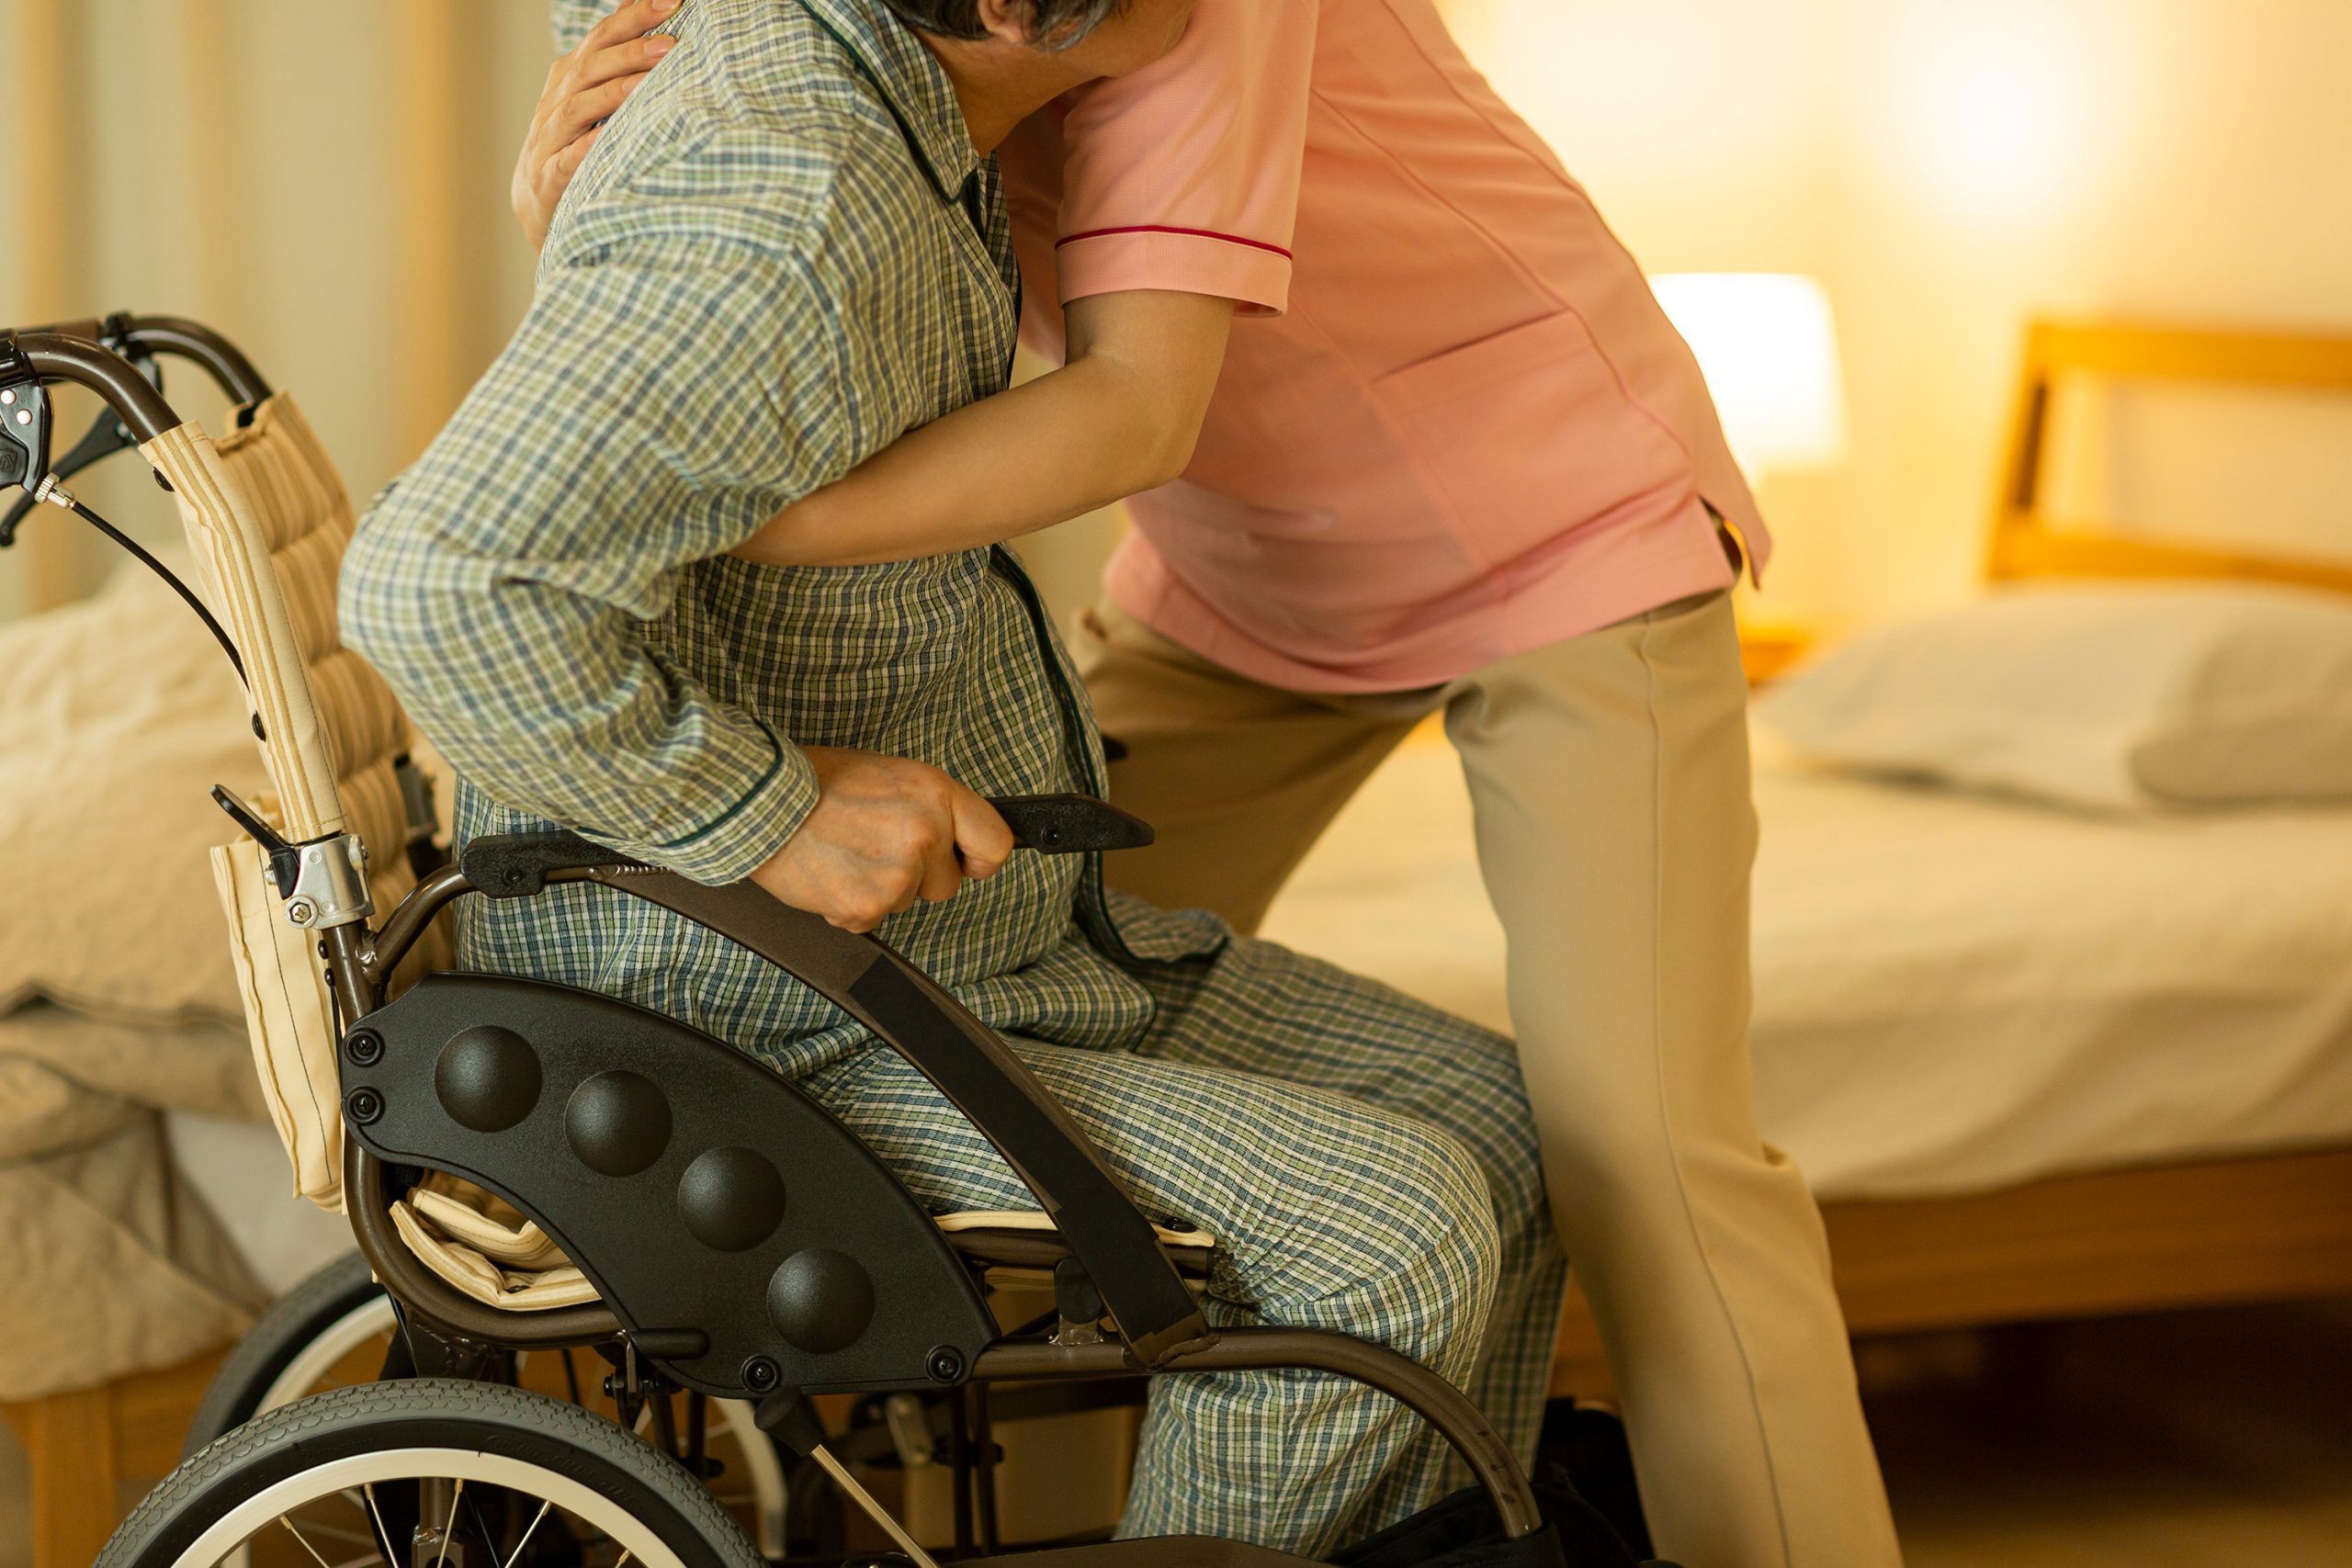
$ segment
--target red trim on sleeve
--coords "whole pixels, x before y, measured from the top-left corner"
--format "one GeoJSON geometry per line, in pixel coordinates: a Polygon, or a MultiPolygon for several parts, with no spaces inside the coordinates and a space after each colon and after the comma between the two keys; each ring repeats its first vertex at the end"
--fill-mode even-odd
{"type": "Polygon", "coordinates": [[[1160,225],[1135,225],[1099,229],[1068,236],[1057,242],[1057,250],[1085,241],[1126,234],[1166,234],[1219,241],[1267,252],[1289,260],[1295,260],[1293,253],[1288,249],[1265,242],[1212,231],[1160,225]]]}

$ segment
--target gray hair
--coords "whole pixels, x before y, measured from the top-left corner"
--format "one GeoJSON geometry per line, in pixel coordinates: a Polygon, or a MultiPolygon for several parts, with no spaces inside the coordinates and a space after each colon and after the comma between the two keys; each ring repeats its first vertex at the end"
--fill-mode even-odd
{"type": "MultiPolygon", "coordinates": [[[[1062,50],[1079,42],[1124,8],[1128,0],[1029,0],[1031,39],[1043,47],[1062,50]]],[[[989,36],[979,18],[979,0],[882,0],[883,5],[907,25],[922,31],[961,39],[978,39],[989,36]]]]}

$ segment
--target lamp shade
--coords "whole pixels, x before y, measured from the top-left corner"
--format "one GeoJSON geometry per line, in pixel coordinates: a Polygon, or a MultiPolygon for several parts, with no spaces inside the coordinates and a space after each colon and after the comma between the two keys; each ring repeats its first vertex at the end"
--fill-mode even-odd
{"type": "Polygon", "coordinates": [[[1793,274],[1668,274],[1652,279],[1658,300],[1693,350],[1713,394],[1735,453],[1752,479],[1771,473],[1830,467],[1844,457],[1848,444],[1847,408],[1834,314],[1825,288],[1815,279],[1793,274]]]}

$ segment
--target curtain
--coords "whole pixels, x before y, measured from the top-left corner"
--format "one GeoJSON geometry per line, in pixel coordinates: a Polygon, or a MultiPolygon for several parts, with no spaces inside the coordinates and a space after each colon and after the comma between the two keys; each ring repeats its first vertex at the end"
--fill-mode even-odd
{"type": "MultiPolygon", "coordinates": [[[[0,162],[0,209],[11,216],[0,251],[0,322],[16,324],[127,310],[196,316],[239,342],[275,384],[299,391],[363,499],[417,454],[501,344],[527,302],[531,257],[504,205],[508,172],[549,58],[546,6],[527,0],[0,0],[0,48],[12,85],[3,108],[13,155],[0,162]]],[[[85,592],[118,558],[65,513],[44,510],[0,562],[0,615],[50,606],[85,592]]],[[[77,486],[82,494],[144,538],[171,538],[170,511],[131,460],[77,486]]],[[[166,387],[180,411],[217,427],[220,398],[188,367],[166,387]]],[[[72,396],[59,417],[61,444],[78,436],[96,409],[72,396]]]]}

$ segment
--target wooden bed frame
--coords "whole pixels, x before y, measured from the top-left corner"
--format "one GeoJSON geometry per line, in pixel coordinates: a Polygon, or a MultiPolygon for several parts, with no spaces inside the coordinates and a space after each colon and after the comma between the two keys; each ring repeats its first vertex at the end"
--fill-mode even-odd
{"type": "MultiPolygon", "coordinates": [[[[1825,1203],[1839,1296],[1857,1337],[2194,1306],[2352,1294],[2352,1146],[2265,1157],[2179,1163],[2055,1178],[2001,1191],[1952,1199],[1825,1203]]],[[[2052,578],[2244,580],[2324,588],[2352,594],[2352,563],[2298,559],[2211,546],[2157,542],[2052,519],[2042,502],[2055,387],[2062,377],[2189,381],[2352,394],[2352,336],[2285,335],[2130,324],[2038,322],[2029,329],[1987,572],[1994,582],[2052,578]]],[[[1606,1400],[1612,1389],[1589,1314],[1579,1299],[1571,1301],[1554,1369],[1554,1393],[1606,1400]]]]}
{"type": "Polygon", "coordinates": [[[105,1384],[0,1406],[29,1459],[33,1568],[89,1568],[135,1497],[125,1495],[131,1483],[154,1483],[176,1467],[188,1424],[224,1354],[225,1348],[171,1369],[123,1376],[105,1384]]]}

